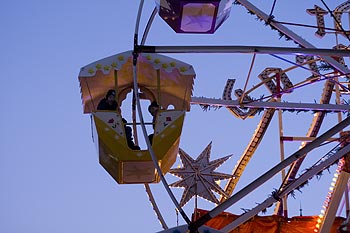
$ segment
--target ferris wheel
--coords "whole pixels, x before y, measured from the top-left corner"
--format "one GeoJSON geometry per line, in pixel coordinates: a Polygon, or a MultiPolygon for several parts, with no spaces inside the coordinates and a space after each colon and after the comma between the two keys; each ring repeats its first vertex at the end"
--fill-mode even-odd
{"type": "Polygon", "coordinates": [[[300,22],[281,21],[273,14],[278,8],[278,1],[271,1],[270,11],[266,13],[255,4],[245,0],[185,1],[157,0],[156,5],[147,23],[142,37],[139,42],[139,29],[144,2],[141,0],[136,22],[133,49],[96,61],[82,68],[79,75],[84,112],[92,115],[95,139],[98,146],[99,162],[118,184],[143,184],[164,232],[239,232],[250,232],[254,228],[262,230],[274,228],[291,232],[305,231],[322,232],[350,232],[348,216],[336,219],[336,213],[343,201],[348,215],[350,208],[348,193],[350,137],[350,107],[349,103],[350,89],[349,51],[350,27],[346,17],[350,18],[350,1],[345,1],[332,9],[323,1],[304,10],[317,21],[315,26],[307,25],[300,22]],[[210,161],[212,143],[208,144],[197,158],[192,158],[180,145],[186,115],[191,114],[193,106],[199,106],[204,110],[224,108],[238,121],[248,122],[255,118],[256,128],[245,143],[245,149],[232,165],[232,173],[216,172],[218,168],[233,156],[229,155],[210,161]],[[283,39],[294,42],[295,47],[216,45],[179,45],[161,46],[147,45],[146,41],[156,14],[177,33],[214,34],[229,17],[232,7],[243,7],[264,26],[268,26],[283,39]],[[198,67],[163,54],[184,54],[247,54],[252,57],[246,76],[237,88],[238,79],[228,78],[222,88],[222,95],[217,97],[197,97],[193,95],[198,67]],[[330,190],[324,198],[325,202],[321,211],[313,216],[300,216],[292,218],[288,217],[287,198],[301,188],[311,179],[320,175],[331,166],[336,166],[330,190]],[[260,147],[273,123],[273,118],[277,120],[278,136],[274,146],[279,148],[280,161],[237,191],[237,187],[249,163],[260,147]],[[276,188],[267,199],[240,215],[234,215],[224,211],[258,188],[280,172],[282,179],[276,188]],[[185,221],[184,225],[169,228],[158,207],[149,184],[156,184],[161,182],[175,207],[185,221]],[[319,48],[288,27],[309,28],[320,38],[330,34],[336,39],[333,48],[319,48]],[[308,129],[293,116],[294,128],[304,128],[304,135],[285,135],[285,113],[296,114],[313,113],[308,119],[308,129]],[[188,216],[183,207],[193,198],[201,197],[217,205],[210,210],[199,209],[196,201],[192,217],[188,216]],[[99,103],[104,97],[108,99],[107,90],[114,90],[114,109],[98,109],[99,103]],[[145,110],[141,102],[151,105],[156,102],[157,110],[152,121],[144,121],[145,110]],[[130,123],[125,118],[122,108],[128,96],[132,99],[132,119],[130,123]],[[307,97],[309,91],[315,87],[319,89],[317,100],[299,99],[301,93],[307,97]],[[277,64],[257,64],[258,57],[269,54],[277,64]],[[268,218],[257,217],[259,213],[274,205],[273,215],[268,218]],[[181,187],[185,190],[180,198],[175,196],[170,187],[181,187]],[[299,145],[290,155],[285,152],[288,142],[299,145]],[[134,148],[129,145],[128,127],[132,127],[134,148]],[[326,27],[325,21],[327,14],[335,23],[333,28],[326,27]],[[169,172],[180,179],[170,184],[166,178],[169,172]],[[301,170],[306,161],[315,150],[312,164],[301,170]],[[179,154],[182,166],[173,168],[179,154]],[[325,145],[330,148],[321,154],[317,149],[325,145]],[[146,142],[144,148],[139,144],[142,139],[146,142]],[[227,181],[223,186],[217,184],[221,180],[227,181]],[[337,117],[328,120],[330,114],[337,117]]]}

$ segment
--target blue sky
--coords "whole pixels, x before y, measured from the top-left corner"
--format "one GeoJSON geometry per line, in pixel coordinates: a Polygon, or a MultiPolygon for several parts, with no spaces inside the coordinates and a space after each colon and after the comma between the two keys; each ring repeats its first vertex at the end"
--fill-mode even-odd
{"type": "MultiPolygon", "coordinates": [[[[15,0],[4,2],[0,10],[0,100],[3,107],[1,119],[0,162],[0,232],[15,233],[70,233],[155,232],[163,230],[150,204],[143,185],[118,185],[99,164],[96,148],[92,140],[90,117],[83,114],[78,77],[80,68],[97,60],[132,49],[136,18],[139,1],[120,1],[112,0],[90,1],[72,1],[15,0]]],[[[180,147],[195,159],[212,140],[211,160],[233,154],[232,158],[216,170],[230,174],[253,134],[262,115],[242,121],[223,108],[205,112],[198,106],[192,104],[191,111],[186,115],[180,147]]],[[[145,43],[151,45],[250,45],[295,47],[294,43],[279,38],[278,32],[271,30],[240,6],[234,5],[229,18],[214,35],[176,34],[157,16],[145,43]]],[[[236,78],[235,88],[243,89],[252,59],[253,54],[165,54],[193,65],[197,75],[194,88],[194,96],[220,98],[227,79],[236,78]]],[[[244,173],[235,190],[240,189],[279,162],[278,118],[276,114],[261,144],[244,173]]],[[[313,179],[302,191],[289,201],[289,216],[298,215],[301,203],[304,215],[318,215],[328,190],[335,167],[319,181],[313,179]]],[[[280,21],[316,25],[315,18],[305,11],[315,5],[323,6],[321,1],[298,1],[277,1],[274,11],[275,18],[280,21]]],[[[281,177],[278,175],[243,200],[227,210],[236,214],[242,213],[241,208],[249,209],[269,196],[274,189],[279,187],[281,177]]],[[[292,136],[304,136],[311,124],[312,113],[284,113],[284,134],[292,136]]],[[[159,183],[150,185],[169,228],[177,225],[177,218],[174,205],[168,197],[163,186],[159,183]]],[[[285,69],[292,65],[268,55],[257,55],[248,88],[259,82],[258,75],[267,67],[279,67],[285,69]]],[[[317,83],[297,90],[283,99],[287,101],[313,103],[321,98],[323,83],[317,83]]],[[[322,39],[315,36],[314,28],[289,27],[318,48],[331,48],[336,45],[336,37],[329,33],[322,39]]],[[[150,0],[145,2],[140,28],[141,35],[155,4],[150,0]]],[[[296,69],[287,74],[295,84],[311,75],[308,71],[296,69]]],[[[262,1],[254,0],[254,4],[266,12],[270,12],[273,1],[262,1]]],[[[326,130],[337,122],[337,114],[328,114],[322,130],[326,130]]],[[[286,157],[298,149],[300,142],[290,142],[285,145],[286,157]]],[[[215,205],[200,200],[199,208],[211,210],[215,205]]],[[[184,208],[189,217],[192,213],[194,204],[192,200],[184,208]]],[[[326,1],[331,11],[343,1],[326,1]]],[[[329,14],[325,17],[326,27],[333,27],[333,21],[329,14]]],[[[171,189],[180,201],[182,191],[178,189],[171,189]]],[[[349,46],[349,41],[339,35],[339,42],[349,46]]],[[[267,90],[260,91],[251,95],[257,99],[267,90]]],[[[318,157],[328,149],[323,147],[315,153],[318,157]]],[[[304,169],[313,164],[312,160],[305,162],[304,169]]],[[[349,30],[349,22],[345,20],[343,26],[349,30]]],[[[169,183],[177,179],[167,175],[169,183]]],[[[284,56],[294,62],[294,56],[284,56]]],[[[185,223],[179,215],[179,224],[185,223]]],[[[273,207],[267,211],[273,213],[273,207]]]]}

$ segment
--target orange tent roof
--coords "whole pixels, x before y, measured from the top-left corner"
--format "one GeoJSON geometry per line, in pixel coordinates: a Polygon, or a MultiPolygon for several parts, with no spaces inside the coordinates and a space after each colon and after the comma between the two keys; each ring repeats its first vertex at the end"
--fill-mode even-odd
{"type": "MultiPolygon", "coordinates": [[[[318,216],[298,216],[290,218],[285,218],[281,216],[273,215],[275,216],[256,216],[252,218],[246,222],[230,232],[231,233],[293,233],[297,233],[314,232],[317,221],[318,216]]],[[[239,217],[239,215],[235,215],[227,212],[223,212],[214,218],[208,221],[205,225],[212,228],[219,230],[227,225],[239,217]]],[[[346,219],[341,217],[336,217],[335,219],[330,233],[336,233],[338,228],[346,219]]],[[[197,218],[201,217],[209,211],[206,210],[197,209],[197,218]]]]}

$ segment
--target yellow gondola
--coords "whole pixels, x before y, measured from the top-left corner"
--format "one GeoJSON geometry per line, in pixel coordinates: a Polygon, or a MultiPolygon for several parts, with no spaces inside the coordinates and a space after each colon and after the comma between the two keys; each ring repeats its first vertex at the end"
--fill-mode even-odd
{"type": "MultiPolygon", "coordinates": [[[[112,177],[120,184],[143,183],[156,183],[161,181],[148,150],[133,150],[128,147],[125,134],[120,108],[128,93],[132,91],[133,83],[133,58],[132,51],[127,51],[95,62],[81,68],[79,76],[84,113],[93,115],[94,122],[98,136],[98,144],[99,162],[112,177]],[[98,111],[96,107],[108,89],[116,89],[117,111],[98,111]]],[[[195,75],[193,66],[163,55],[142,53],[138,55],[136,68],[137,82],[143,99],[157,102],[161,108],[156,117],[152,147],[157,160],[163,174],[167,173],[176,160],[185,113],[190,110],[190,102],[195,75]],[[173,109],[168,109],[170,105],[173,109]]]]}

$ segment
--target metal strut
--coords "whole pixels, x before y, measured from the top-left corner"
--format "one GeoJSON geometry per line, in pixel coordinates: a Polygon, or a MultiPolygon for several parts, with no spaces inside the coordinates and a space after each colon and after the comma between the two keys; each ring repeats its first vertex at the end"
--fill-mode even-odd
{"type": "Polygon", "coordinates": [[[139,116],[141,127],[147,147],[155,167],[166,190],[171,199],[188,225],[192,223],[182,208],[177,201],[174,195],[171,191],[158,163],[151,144],[147,135],[147,131],[145,125],[141,108],[140,99],[138,90],[137,75],[137,69],[136,69],[138,54],[139,54],[138,49],[138,33],[139,23],[143,6],[144,0],[141,0],[140,2],[137,20],[135,28],[134,40],[133,63],[133,80],[134,94],[136,101],[136,105],[139,116]]]}
{"type": "Polygon", "coordinates": [[[322,143],[335,134],[339,132],[346,127],[350,125],[350,117],[348,117],[342,121],[320,136],[284,160],[262,175],[254,181],[239,191],[224,202],[219,205],[189,225],[189,229],[191,233],[195,233],[199,227],[205,224],[206,222],[220,214],[223,211],[237,202],[251,192],[270,179],[275,175],[300,158],[306,155],[307,153],[316,148],[322,143]]]}

